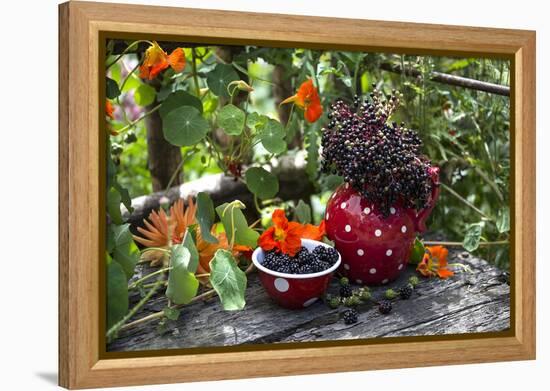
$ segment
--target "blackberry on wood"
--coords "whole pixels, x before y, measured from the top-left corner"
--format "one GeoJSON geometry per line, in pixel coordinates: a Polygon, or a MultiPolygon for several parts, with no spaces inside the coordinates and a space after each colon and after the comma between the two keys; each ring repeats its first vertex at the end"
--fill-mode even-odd
{"type": "Polygon", "coordinates": [[[413,290],[413,289],[412,285],[408,284],[400,288],[399,293],[400,297],[403,299],[408,299],[412,296],[413,290]]]}
{"type": "Polygon", "coordinates": [[[353,292],[351,286],[349,285],[344,285],[340,287],[340,296],[344,298],[352,296],[353,292]]]}
{"type": "Polygon", "coordinates": [[[358,313],[355,309],[351,309],[346,311],[345,311],[343,316],[345,324],[352,324],[357,323],[358,319],[358,313]]]}
{"type": "Polygon", "coordinates": [[[380,313],[384,314],[388,314],[391,312],[392,308],[392,303],[389,301],[383,301],[379,303],[379,307],[378,308],[380,313]]]}

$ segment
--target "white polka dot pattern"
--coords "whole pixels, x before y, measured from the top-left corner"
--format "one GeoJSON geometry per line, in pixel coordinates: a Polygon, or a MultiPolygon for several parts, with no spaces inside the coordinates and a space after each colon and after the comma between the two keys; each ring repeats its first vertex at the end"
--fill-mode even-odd
{"type": "Polygon", "coordinates": [[[365,207],[363,211],[367,216],[371,211],[371,209],[369,207],[365,207]]]}
{"type": "Polygon", "coordinates": [[[375,235],[376,237],[380,237],[382,235],[382,231],[380,229],[376,229],[378,230],[375,230],[375,235]]]}
{"type": "Polygon", "coordinates": [[[344,202],[342,202],[340,206],[343,210],[344,209],[346,208],[346,203],[344,202]]]}
{"type": "Polygon", "coordinates": [[[404,233],[408,232],[407,231],[407,228],[404,224],[401,228],[401,232],[404,233]]]}
{"type": "Polygon", "coordinates": [[[284,292],[288,291],[289,287],[289,284],[287,280],[283,278],[276,278],[274,281],[274,285],[277,291],[284,293],[284,292]]]}
{"type": "Polygon", "coordinates": [[[386,252],[386,256],[391,256],[392,254],[392,250],[390,249],[389,248],[386,252]]]}
{"type": "Polygon", "coordinates": [[[351,227],[349,224],[345,226],[345,231],[347,232],[351,232],[351,227]]]}
{"type": "Polygon", "coordinates": [[[396,213],[396,209],[392,207],[390,207],[390,212],[391,214],[395,214],[396,213]]]}
{"type": "Polygon", "coordinates": [[[375,268],[371,268],[369,271],[370,274],[376,274],[376,269],[375,268]]]}
{"type": "Polygon", "coordinates": [[[389,280],[388,279],[384,279],[383,281],[382,279],[382,284],[386,284],[389,280]]]}
{"type": "Polygon", "coordinates": [[[349,264],[344,264],[344,269],[346,270],[350,270],[350,268],[349,264]]]}
{"type": "Polygon", "coordinates": [[[359,249],[358,248],[357,253],[359,256],[363,256],[364,255],[364,251],[363,249],[359,249]]]}

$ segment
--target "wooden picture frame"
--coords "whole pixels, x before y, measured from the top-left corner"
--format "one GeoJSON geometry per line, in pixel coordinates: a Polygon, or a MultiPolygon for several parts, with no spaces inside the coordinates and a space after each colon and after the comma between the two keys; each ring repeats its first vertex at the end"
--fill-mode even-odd
{"type": "Polygon", "coordinates": [[[59,5],[59,338],[59,384],[68,388],[80,388],[304,374],[531,359],[535,358],[535,62],[535,32],[529,31],[266,14],[81,2],[71,2],[59,5]],[[104,147],[99,133],[103,115],[104,90],[100,44],[106,32],[127,35],[148,33],[162,36],[166,39],[219,43],[253,43],[275,46],[348,49],[422,54],[473,55],[509,58],[512,65],[511,101],[512,163],[512,240],[511,251],[514,261],[511,273],[511,332],[503,336],[481,335],[475,338],[428,338],[416,337],[321,347],[267,348],[253,352],[228,348],[223,351],[182,355],[157,355],[107,358],[102,351],[104,322],[101,287],[104,282],[99,261],[104,248],[101,218],[104,205],[102,186],[104,147]]]}

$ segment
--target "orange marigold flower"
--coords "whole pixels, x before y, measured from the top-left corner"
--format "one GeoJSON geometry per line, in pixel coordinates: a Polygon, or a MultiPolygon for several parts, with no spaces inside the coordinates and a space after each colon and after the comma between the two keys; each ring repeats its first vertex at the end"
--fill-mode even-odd
{"type": "Polygon", "coordinates": [[[145,57],[141,66],[140,67],[140,78],[152,80],[161,72],[170,66],[177,72],[181,72],[185,68],[186,60],[184,50],[181,48],[177,48],[169,55],[160,47],[155,40],[150,47],[146,50],[145,57]]]}
{"type": "Polygon", "coordinates": [[[109,118],[114,119],[114,108],[111,102],[107,99],[106,102],[106,114],[109,118]]]}
{"type": "Polygon", "coordinates": [[[259,246],[265,251],[275,250],[293,256],[301,249],[301,240],[304,227],[300,224],[296,222],[289,222],[285,215],[284,210],[280,209],[276,209],[272,215],[273,226],[264,231],[264,233],[259,237],[258,242],[259,246]]]}
{"type": "Polygon", "coordinates": [[[323,109],[320,100],[318,92],[311,79],[309,79],[302,83],[296,94],[284,100],[281,104],[284,104],[293,102],[297,106],[304,110],[304,116],[307,121],[311,123],[317,121],[323,113],[323,109]]]}
{"type": "Polygon", "coordinates": [[[422,260],[418,265],[416,270],[424,276],[427,277],[432,277],[437,276],[442,279],[445,279],[454,275],[454,272],[448,269],[448,260],[447,262],[448,250],[442,246],[428,246],[422,260]]]}

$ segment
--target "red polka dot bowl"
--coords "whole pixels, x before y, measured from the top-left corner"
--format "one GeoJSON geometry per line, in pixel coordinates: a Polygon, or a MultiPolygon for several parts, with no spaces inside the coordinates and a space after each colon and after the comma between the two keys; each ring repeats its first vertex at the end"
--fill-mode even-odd
{"type": "MultiPolygon", "coordinates": [[[[322,297],[328,286],[334,271],[338,269],[341,263],[341,256],[339,255],[337,262],[330,268],[318,273],[302,274],[290,274],[277,272],[267,268],[262,265],[265,253],[259,246],[252,254],[252,260],[258,271],[260,280],[268,295],[280,306],[291,309],[302,309],[307,307],[314,303],[322,297]]],[[[322,242],[308,239],[302,239],[302,245],[311,251],[318,246],[332,247],[322,242]]]]}
{"type": "Polygon", "coordinates": [[[398,205],[391,207],[389,215],[385,217],[378,208],[354,189],[348,184],[341,185],[330,198],[325,213],[325,220],[327,236],[335,243],[335,247],[342,256],[342,264],[339,271],[353,282],[360,284],[374,285],[385,284],[397,278],[407,265],[417,232],[422,232],[426,229],[425,222],[432,210],[439,193],[438,178],[438,169],[434,167],[431,173],[434,184],[430,200],[425,209],[418,211],[404,208],[398,205]]]}

